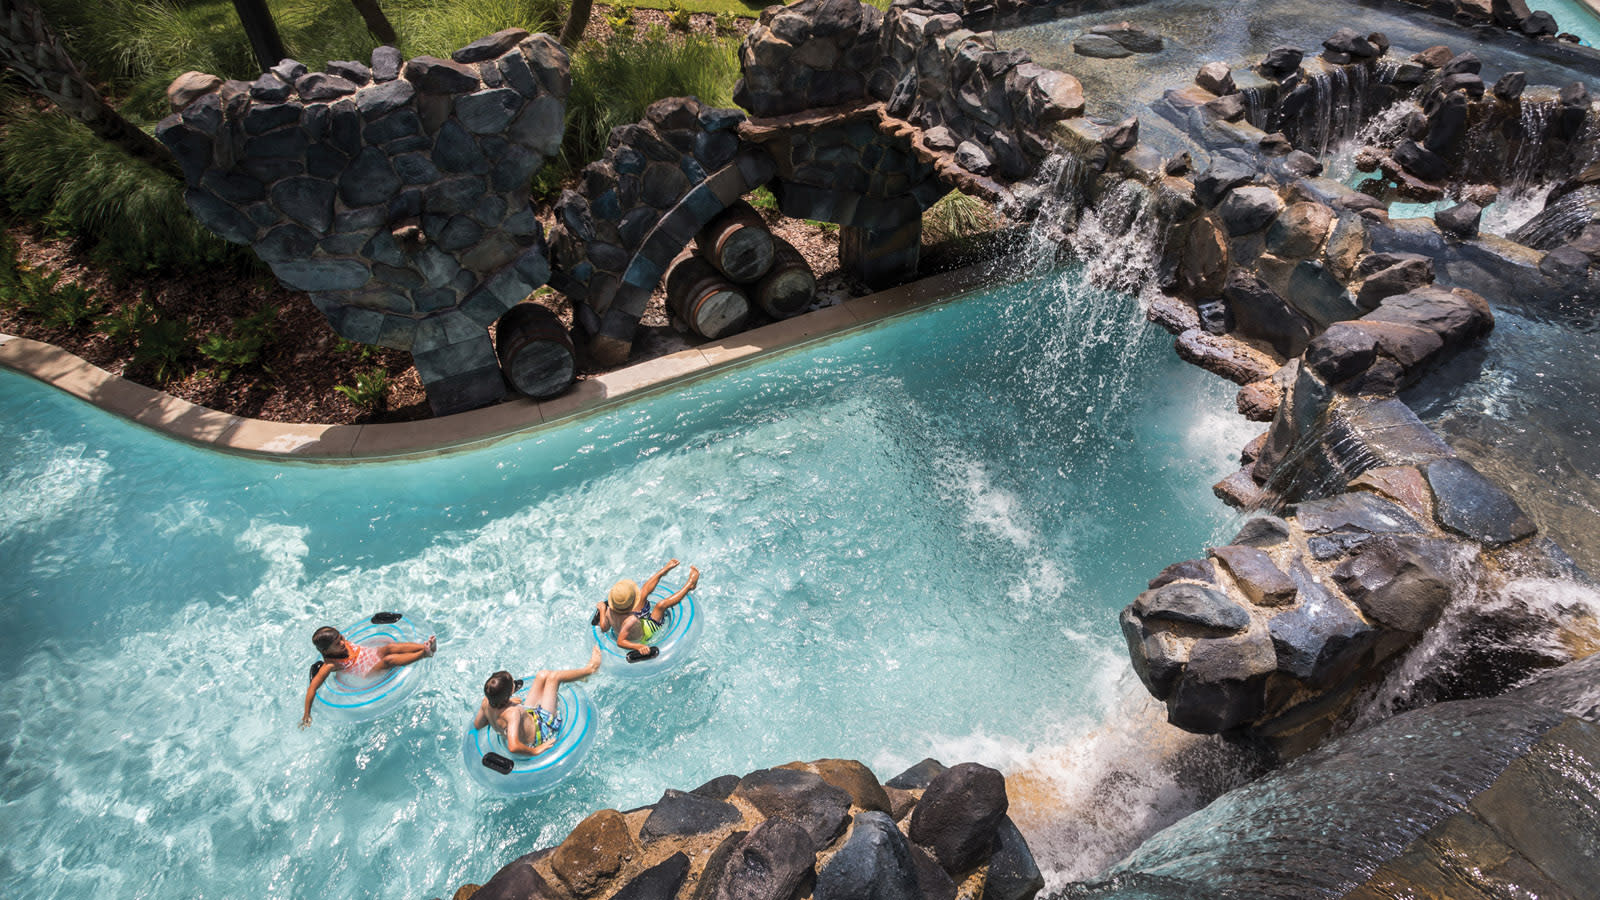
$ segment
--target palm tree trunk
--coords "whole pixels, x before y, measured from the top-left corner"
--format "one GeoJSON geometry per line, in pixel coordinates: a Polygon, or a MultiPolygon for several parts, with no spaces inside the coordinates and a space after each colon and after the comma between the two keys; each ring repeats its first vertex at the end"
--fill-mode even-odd
{"type": "Polygon", "coordinates": [[[16,75],[27,87],[91,129],[94,133],[133,156],[149,163],[181,180],[182,174],[169,150],[111,107],[82,73],[47,23],[42,12],[29,0],[0,0],[0,64],[16,75]]]}
{"type": "Polygon", "coordinates": [[[376,0],[351,0],[353,5],[361,15],[370,33],[386,44],[394,45],[397,39],[394,29],[376,0]]]}
{"type": "Polygon", "coordinates": [[[264,0],[232,0],[237,13],[263,73],[278,64],[287,54],[270,11],[264,0]]]}
{"type": "Polygon", "coordinates": [[[558,40],[561,45],[569,50],[574,49],[582,37],[588,23],[592,8],[593,0],[572,0],[568,18],[558,40]]]}

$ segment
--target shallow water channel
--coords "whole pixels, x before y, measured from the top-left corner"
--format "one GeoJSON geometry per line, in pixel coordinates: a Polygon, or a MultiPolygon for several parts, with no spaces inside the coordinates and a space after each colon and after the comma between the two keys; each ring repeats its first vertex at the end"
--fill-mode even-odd
{"type": "Polygon", "coordinates": [[[0,379],[0,823],[0,893],[13,898],[229,896],[435,896],[484,878],[515,855],[556,842],[590,810],[635,807],[722,774],[826,756],[861,758],[886,779],[926,755],[1015,767],[1032,753],[1103,726],[1132,679],[1115,615],[1159,568],[1228,538],[1238,522],[1209,492],[1258,428],[1231,414],[1233,386],[1179,362],[1131,298],[1086,287],[1071,271],[1021,281],[472,452],[377,464],[293,464],[225,456],[168,441],[9,372],[0,379]],[[482,794],[461,771],[458,736],[490,671],[580,664],[588,655],[587,611],[619,574],[641,578],[671,555],[700,566],[706,628],[694,661],[665,680],[643,686],[598,673],[588,685],[601,711],[596,748],[579,772],[546,797],[510,800],[482,794]],[[404,711],[362,727],[324,721],[296,730],[313,628],[401,608],[438,631],[441,650],[404,711]]]}

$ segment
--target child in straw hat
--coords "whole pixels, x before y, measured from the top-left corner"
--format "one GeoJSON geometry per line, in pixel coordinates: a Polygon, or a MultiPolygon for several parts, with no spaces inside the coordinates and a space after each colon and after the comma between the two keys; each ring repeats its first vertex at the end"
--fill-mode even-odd
{"type": "Polygon", "coordinates": [[[596,622],[603,632],[612,633],[620,648],[637,651],[646,658],[655,655],[658,651],[648,645],[648,641],[664,623],[667,611],[680,602],[698,584],[699,570],[691,565],[689,576],[683,587],[669,596],[653,604],[648,599],[662,577],[680,564],[677,559],[672,559],[641,586],[630,579],[623,579],[615,583],[610,590],[607,601],[597,605],[596,622]]]}

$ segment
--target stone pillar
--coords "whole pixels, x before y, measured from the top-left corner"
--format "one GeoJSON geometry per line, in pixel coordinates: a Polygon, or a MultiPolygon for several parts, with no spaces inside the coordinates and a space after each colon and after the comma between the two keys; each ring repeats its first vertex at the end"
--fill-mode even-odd
{"type": "Polygon", "coordinates": [[[883,287],[911,280],[915,275],[919,256],[922,225],[920,218],[913,218],[901,224],[881,229],[852,226],[841,226],[840,241],[840,261],[843,268],[852,275],[872,287],[883,287]]]}
{"type": "Polygon", "coordinates": [[[488,405],[502,399],[506,393],[506,387],[497,356],[487,332],[478,332],[451,343],[444,343],[427,350],[413,349],[414,364],[425,388],[431,409],[436,416],[447,415],[488,405]]]}

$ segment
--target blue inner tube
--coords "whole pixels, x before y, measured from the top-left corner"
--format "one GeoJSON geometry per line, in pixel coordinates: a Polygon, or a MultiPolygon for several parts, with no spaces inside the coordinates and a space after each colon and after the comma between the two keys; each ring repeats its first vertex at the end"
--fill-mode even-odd
{"type": "MultiPolygon", "coordinates": [[[[613,635],[602,631],[599,625],[591,626],[592,637],[603,653],[602,671],[621,678],[632,679],[646,679],[661,675],[675,668],[688,658],[702,629],[702,617],[698,610],[693,591],[667,611],[662,625],[647,644],[658,649],[657,656],[631,663],[627,657],[628,651],[618,645],[613,635]]],[[[665,598],[676,592],[677,588],[670,588],[659,582],[649,596],[653,601],[665,598]]]]}
{"type": "MultiPolygon", "coordinates": [[[[386,715],[404,703],[423,681],[430,662],[424,659],[407,666],[393,667],[365,676],[336,671],[326,679],[317,692],[313,701],[314,715],[349,722],[364,722],[386,715]]],[[[429,635],[422,625],[400,614],[396,621],[387,621],[396,614],[379,614],[370,619],[364,619],[341,631],[351,643],[363,646],[376,646],[396,642],[424,643],[429,635]]]]}
{"type": "MultiPolygon", "coordinates": [[[[580,765],[593,742],[597,725],[593,703],[581,685],[566,682],[558,690],[558,704],[562,727],[553,746],[536,756],[512,754],[501,735],[491,727],[476,729],[469,724],[464,733],[462,743],[463,762],[470,778],[481,786],[495,793],[514,796],[543,793],[552,789],[580,765]],[[484,758],[490,754],[498,756],[497,762],[509,771],[500,771],[486,764],[484,758]]],[[[524,686],[513,694],[524,699],[533,682],[533,675],[523,678],[524,686]]]]}

